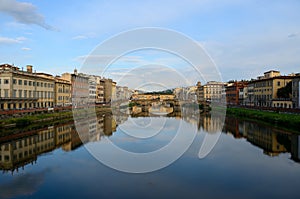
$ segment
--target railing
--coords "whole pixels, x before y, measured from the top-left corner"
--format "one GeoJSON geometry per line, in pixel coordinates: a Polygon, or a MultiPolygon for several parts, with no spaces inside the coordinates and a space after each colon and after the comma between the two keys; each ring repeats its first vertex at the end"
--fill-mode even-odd
{"type": "Polygon", "coordinates": [[[36,97],[20,97],[22,98],[18,97],[0,97],[0,100],[38,100],[38,98],[36,97]]]}
{"type": "MultiPolygon", "coordinates": [[[[26,109],[23,109],[19,110],[15,109],[9,110],[0,110],[0,115],[11,115],[18,114],[33,113],[37,113],[48,112],[49,109],[47,108],[30,108],[26,109]]],[[[71,110],[72,108],[72,106],[67,106],[63,107],[57,107],[53,108],[53,111],[58,111],[71,110]]]]}

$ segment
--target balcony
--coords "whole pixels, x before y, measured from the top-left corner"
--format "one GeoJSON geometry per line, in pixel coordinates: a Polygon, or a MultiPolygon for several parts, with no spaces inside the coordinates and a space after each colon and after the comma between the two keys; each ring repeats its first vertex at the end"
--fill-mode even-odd
{"type": "Polygon", "coordinates": [[[21,97],[23,98],[17,97],[0,97],[0,100],[3,101],[36,101],[39,99],[36,97],[21,97]]]}

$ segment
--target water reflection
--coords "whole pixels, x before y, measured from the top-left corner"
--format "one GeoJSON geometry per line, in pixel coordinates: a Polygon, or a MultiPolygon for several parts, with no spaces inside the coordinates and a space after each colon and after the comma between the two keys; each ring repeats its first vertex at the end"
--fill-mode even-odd
{"type": "MultiPolygon", "coordinates": [[[[45,127],[38,129],[30,129],[26,131],[20,131],[16,133],[9,133],[1,132],[0,143],[0,169],[4,172],[10,172],[14,173],[28,164],[35,164],[39,155],[52,151],[58,148],[62,148],[66,152],[74,150],[86,143],[91,142],[101,142],[101,136],[110,136],[117,131],[117,127],[122,124],[126,123],[129,117],[137,118],[149,117],[148,112],[145,116],[142,113],[138,115],[118,114],[114,115],[110,112],[98,115],[96,119],[84,119],[75,121],[80,131],[85,133],[79,136],[77,132],[73,121],[67,123],[45,127]]],[[[271,156],[277,156],[281,153],[290,153],[293,160],[299,163],[300,159],[300,136],[291,132],[278,129],[273,127],[242,120],[232,117],[226,117],[225,126],[222,126],[222,116],[206,114],[198,117],[189,109],[184,109],[180,112],[174,112],[167,116],[177,119],[181,119],[197,127],[199,131],[213,134],[219,132],[223,127],[223,133],[229,134],[233,135],[236,139],[244,138],[249,142],[263,150],[264,154],[271,156]]],[[[160,116],[150,116],[159,118],[160,116]]]]}
{"type": "Polygon", "coordinates": [[[89,119],[75,122],[79,123],[78,127],[87,133],[83,135],[79,136],[75,128],[74,121],[69,121],[71,122],[55,125],[51,125],[47,127],[43,127],[38,129],[32,129],[25,131],[15,129],[18,133],[14,133],[12,129],[9,134],[1,132],[2,136],[0,138],[0,169],[4,172],[18,172],[18,170],[28,164],[35,164],[39,155],[49,152],[61,147],[65,151],[72,151],[79,147],[85,143],[99,141],[101,140],[101,136],[109,136],[116,131],[116,127],[117,125],[116,120],[110,112],[97,117],[97,119],[89,119]]]}
{"type": "Polygon", "coordinates": [[[254,145],[262,149],[264,153],[269,156],[277,156],[281,153],[290,153],[291,157],[294,161],[299,162],[300,158],[300,145],[299,147],[300,136],[296,134],[289,131],[279,129],[275,127],[261,124],[254,122],[247,121],[232,117],[226,117],[224,129],[224,133],[231,134],[237,139],[244,138],[249,142],[254,145]]]}
{"type": "Polygon", "coordinates": [[[0,169],[4,171],[11,171],[12,173],[16,170],[17,172],[20,167],[24,168],[25,164],[32,164],[36,163],[37,157],[41,154],[51,151],[71,141],[71,134],[73,125],[74,124],[70,123],[54,126],[45,127],[37,130],[30,130],[25,132],[21,132],[0,138],[0,149],[1,147],[0,156],[0,169]]]}

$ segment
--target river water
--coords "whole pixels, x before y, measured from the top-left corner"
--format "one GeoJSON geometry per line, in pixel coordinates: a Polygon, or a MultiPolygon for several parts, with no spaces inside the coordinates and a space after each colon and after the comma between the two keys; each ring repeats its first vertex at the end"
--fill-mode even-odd
{"type": "Polygon", "coordinates": [[[270,125],[246,121],[232,117],[226,117],[222,132],[216,144],[210,153],[201,160],[198,156],[200,147],[206,134],[217,134],[220,128],[218,118],[214,118],[209,115],[201,115],[198,120],[191,118],[154,116],[116,117],[109,113],[105,113],[96,118],[77,121],[76,125],[84,135],[78,135],[73,121],[60,124],[49,124],[18,129],[2,129],[0,140],[0,198],[100,198],[107,197],[114,198],[118,197],[127,198],[155,198],[159,197],[188,198],[300,198],[299,188],[300,184],[300,137],[297,133],[275,127],[270,125]],[[196,129],[195,137],[190,147],[181,157],[167,167],[148,173],[133,174],[115,170],[101,163],[90,153],[91,149],[103,149],[109,156],[116,157],[114,151],[106,150],[108,139],[116,146],[132,153],[145,153],[158,150],[168,144],[175,138],[178,128],[183,124],[187,134],[192,129],[196,129]],[[165,127],[154,129],[163,125],[165,127]]]}

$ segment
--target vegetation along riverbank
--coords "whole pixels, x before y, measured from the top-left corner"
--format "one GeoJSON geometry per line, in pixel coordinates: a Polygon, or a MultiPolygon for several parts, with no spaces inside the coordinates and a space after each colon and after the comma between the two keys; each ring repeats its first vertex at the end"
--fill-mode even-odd
{"type": "MultiPolygon", "coordinates": [[[[63,122],[74,119],[73,118],[73,114],[72,110],[66,110],[68,111],[54,112],[44,113],[29,115],[27,115],[19,117],[2,119],[0,122],[0,128],[7,127],[5,128],[14,127],[22,127],[27,126],[33,124],[48,122],[55,121],[59,121],[63,122]]],[[[84,119],[87,115],[86,114],[92,113],[90,110],[86,109],[81,109],[83,110],[77,110],[75,114],[80,115],[76,118],[79,119],[81,114],[84,119]]],[[[96,107],[95,109],[96,113],[111,112],[111,108],[105,107],[96,107]]]]}
{"type": "Polygon", "coordinates": [[[226,114],[240,117],[244,119],[248,119],[261,121],[271,123],[278,126],[282,126],[288,128],[299,130],[300,124],[300,115],[298,114],[281,113],[275,112],[266,111],[256,110],[241,108],[236,108],[228,107],[226,111],[226,114]]]}

